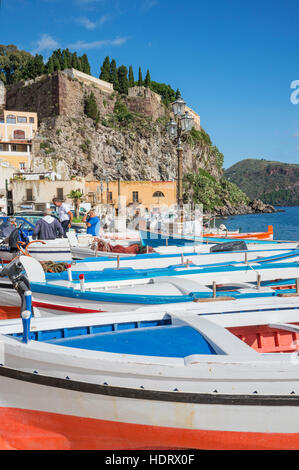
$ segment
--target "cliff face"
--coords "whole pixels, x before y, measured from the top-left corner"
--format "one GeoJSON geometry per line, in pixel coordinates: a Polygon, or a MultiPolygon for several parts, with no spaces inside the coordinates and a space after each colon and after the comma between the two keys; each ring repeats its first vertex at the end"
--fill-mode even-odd
{"type": "Polygon", "coordinates": [[[238,185],[250,198],[257,197],[266,203],[276,205],[299,205],[299,165],[293,164],[289,164],[280,162],[254,159],[247,159],[239,162],[225,171],[225,176],[230,181],[238,185]]]}
{"type": "MultiPolygon", "coordinates": [[[[121,177],[125,180],[175,180],[177,168],[177,158],[175,144],[166,136],[164,124],[145,117],[136,116],[131,126],[111,127],[100,123],[95,127],[92,120],[83,115],[79,116],[59,116],[52,118],[47,118],[42,121],[39,131],[34,140],[33,145],[34,157],[32,161],[32,170],[40,171],[44,168],[55,170],[62,174],[65,179],[73,175],[101,177],[108,175],[111,179],[116,177],[116,152],[120,151],[124,162],[121,177]]],[[[195,171],[200,167],[204,168],[216,177],[220,177],[222,171],[209,153],[209,147],[199,145],[191,147],[184,141],[184,171],[191,169],[195,171]]]]}
{"type": "MultiPolygon", "coordinates": [[[[14,85],[7,90],[7,109],[37,110],[40,122],[39,130],[33,141],[32,171],[38,171],[52,169],[61,174],[65,179],[74,175],[100,178],[106,176],[116,178],[116,152],[120,151],[124,162],[121,178],[125,180],[171,180],[176,178],[177,162],[176,146],[166,134],[165,126],[169,118],[169,111],[161,101],[161,97],[145,87],[136,87],[130,90],[129,96],[121,96],[116,93],[109,93],[94,84],[79,80],[64,72],[57,72],[49,76],[43,76],[36,80],[14,85]],[[95,97],[99,114],[98,124],[84,114],[85,99],[92,91],[95,97]],[[115,114],[115,103],[120,101],[127,111],[127,120],[115,114]]],[[[183,171],[195,171],[199,168],[204,168],[216,178],[221,178],[222,169],[210,146],[201,141],[189,143],[186,139],[183,143],[184,153],[183,171]]]]}
{"type": "MultiPolygon", "coordinates": [[[[117,178],[116,159],[119,151],[123,161],[121,180],[174,180],[177,176],[177,156],[176,145],[166,134],[166,125],[170,117],[170,111],[163,103],[160,96],[152,92],[149,88],[139,87],[129,88],[129,95],[121,95],[113,91],[106,83],[72,70],[45,75],[33,80],[16,84],[6,88],[6,109],[32,111],[38,112],[39,129],[33,140],[31,171],[55,171],[65,180],[75,176],[82,176],[89,179],[103,179],[108,176],[111,180],[117,178]],[[87,117],[85,105],[92,92],[94,96],[98,113],[96,119],[87,117]]],[[[183,170],[185,177],[185,200],[203,204],[205,210],[214,210],[221,215],[256,212],[255,206],[250,204],[245,194],[223,178],[223,156],[212,143],[209,137],[201,127],[199,116],[191,110],[195,118],[193,131],[182,140],[183,152],[183,170]]]]}

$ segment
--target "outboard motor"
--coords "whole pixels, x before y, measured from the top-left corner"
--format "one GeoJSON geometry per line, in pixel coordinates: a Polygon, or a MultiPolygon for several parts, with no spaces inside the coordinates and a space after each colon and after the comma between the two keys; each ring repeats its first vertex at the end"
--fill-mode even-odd
{"type": "Polygon", "coordinates": [[[210,248],[210,253],[219,252],[227,252],[240,251],[244,251],[248,250],[246,242],[242,240],[235,240],[237,241],[230,242],[226,242],[214,245],[210,248]]]}
{"type": "Polygon", "coordinates": [[[30,284],[25,271],[24,267],[19,258],[16,258],[13,260],[0,271],[0,277],[8,277],[12,283],[13,287],[17,291],[21,298],[21,312],[26,311],[25,295],[24,295],[26,291],[30,290],[30,284]]]}

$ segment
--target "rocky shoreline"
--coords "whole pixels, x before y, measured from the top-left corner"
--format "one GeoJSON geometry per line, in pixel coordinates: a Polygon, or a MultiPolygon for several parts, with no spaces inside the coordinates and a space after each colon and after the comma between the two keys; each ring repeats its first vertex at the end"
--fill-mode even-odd
{"type": "Polygon", "coordinates": [[[253,214],[260,213],[272,213],[278,211],[271,205],[263,203],[261,200],[254,199],[247,204],[241,204],[236,207],[232,205],[227,201],[226,205],[222,207],[215,208],[215,216],[221,217],[239,215],[253,214]]]}

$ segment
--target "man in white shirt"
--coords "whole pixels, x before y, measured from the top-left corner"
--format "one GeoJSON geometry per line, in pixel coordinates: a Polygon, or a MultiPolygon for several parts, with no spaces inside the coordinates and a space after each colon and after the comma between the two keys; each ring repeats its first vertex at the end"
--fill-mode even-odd
{"type": "Polygon", "coordinates": [[[69,207],[69,205],[63,202],[57,198],[54,198],[52,202],[57,208],[58,213],[59,217],[59,220],[63,228],[64,232],[64,238],[66,238],[66,234],[71,226],[73,215],[69,207]]]}

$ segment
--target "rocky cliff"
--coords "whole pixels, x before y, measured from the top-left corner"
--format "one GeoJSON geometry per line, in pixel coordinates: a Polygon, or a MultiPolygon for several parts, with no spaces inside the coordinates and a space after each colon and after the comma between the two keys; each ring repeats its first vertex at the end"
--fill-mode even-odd
{"type": "MultiPolygon", "coordinates": [[[[170,116],[170,110],[163,103],[159,95],[144,87],[131,88],[128,95],[121,95],[108,89],[92,77],[79,76],[73,69],[42,76],[32,81],[18,83],[8,87],[6,91],[6,108],[12,110],[37,111],[39,119],[39,130],[33,139],[31,171],[53,170],[60,174],[63,179],[68,179],[74,176],[81,176],[92,179],[117,178],[116,164],[117,152],[121,153],[123,164],[121,175],[122,180],[172,180],[176,178],[177,170],[177,156],[175,143],[166,135],[166,124],[170,116]],[[86,111],[86,101],[93,94],[97,110],[96,117],[91,118],[86,111]]],[[[248,199],[241,191],[237,190],[237,197],[231,196],[235,191],[234,185],[228,186],[223,177],[223,156],[212,143],[207,133],[201,127],[198,115],[193,130],[182,142],[183,150],[183,170],[186,175],[199,175],[202,170],[208,177],[207,188],[216,194],[213,203],[219,213],[240,213],[241,206],[244,213],[253,211],[248,199]]],[[[185,199],[190,201],[194,196],[193,188],[185,184],[185,199]]],[[[198,179],[198,198],[196,202],[203,203],[201,187],[202,180],[198,179]]]]}
{"type": "MultiPolygon", "coordinates": [[[[116,93],[109,93],[92,83],[74,78],[64,71],[23,83],[16,84],[7,88],[7,109],[37,110],[39,118],[39,130],[33,141],[33,149],[32,170],[53,169],[67,179],[73,175],[116,178],[116,152],[120,151],[124,162],[121,178],[127,180],[170,180],[176,177],[177,160],[175,145],[166,134],[165,127],[170,115],[169,109],[164,106],[159,95],[143,87],[136,87],[130,90],[129,96],[116,93]],[[97,122],[87,117],[84,111],[86,99],[92,91],[95,97],[99,114],[97,122]],[[125,111],[125,117],[115,112],[115,104],[121,102],[125,111]]],[[[217,160],[217,156],[211,145],[199,140],[190,142],[186,140],[183,142],[184,152],[184,171],[204,168],[218,179],[222,174],[222,166],[217,160]]],[[[197,131],[202,132],[197,125],[197,131]]]]}

